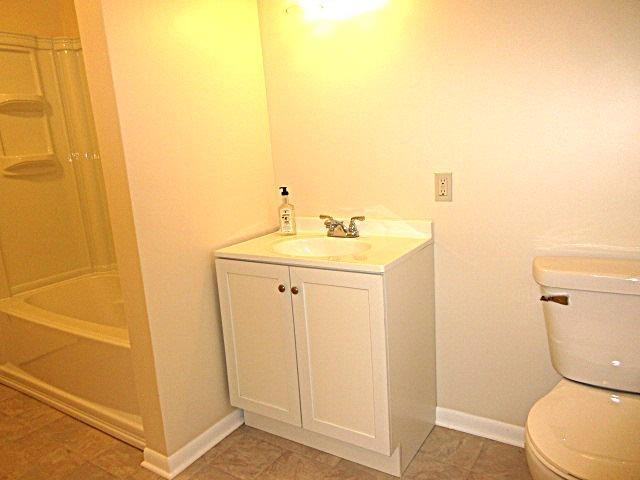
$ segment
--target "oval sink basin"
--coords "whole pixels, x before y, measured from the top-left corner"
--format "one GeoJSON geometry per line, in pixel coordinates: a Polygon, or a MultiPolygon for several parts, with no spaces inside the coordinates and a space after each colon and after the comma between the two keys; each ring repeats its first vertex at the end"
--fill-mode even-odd
{"type": "Polygon", "coordinates": [[[338,257],[358,254],[366,251],[372,248],[370,244],[362,240],[350,238],[341,238],[318,237],[314,238],[305,238],[285,240],[278,242],[272,246],[274,252],[290,256],[307,257],[338,257]]]}

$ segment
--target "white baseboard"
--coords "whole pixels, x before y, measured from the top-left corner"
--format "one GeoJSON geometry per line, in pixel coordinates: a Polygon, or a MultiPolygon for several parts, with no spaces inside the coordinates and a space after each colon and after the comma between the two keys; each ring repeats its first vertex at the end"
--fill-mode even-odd
{"type": "Polygon", "coordinates": [[[487,418],[476,416],[462,412],[441,407],[437,407],[436,412],[436,425],[491,439],[500,442],[520,447],[524,447],[524,441],[525,433],[523,427],[518,426],[487,418]]]}
{"type": "Polygon", "coordinates": [[[145,468],[167,479],[172,479],[183,471],[209,450],[242,425],[244,422],[243,412],[240,410],[235,410],[204,432],[174,453],[169,456],[164,455],[148,448],[144,448],[144,460],[141,465],[145,468]]]}
{"type": "MultiPolygon", "coordinates": [[[[209,450],[244,423],[243,411],[236,410],[224,418],[170,456],[166,456],[148,448],[144,448],[144,456],[143,467],[169,480],[174,478],[209,450]]],[[[522,427],[437,406],[436,413],[436,425],[491,439],[500,442],[520,447],[524,447],[524,428],[522,427]]]]}

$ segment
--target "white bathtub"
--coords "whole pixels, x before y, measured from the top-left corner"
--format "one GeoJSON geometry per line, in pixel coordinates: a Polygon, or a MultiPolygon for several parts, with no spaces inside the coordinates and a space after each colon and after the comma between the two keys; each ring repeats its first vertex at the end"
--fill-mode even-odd
{"type": "Polygon", "coordinates": [[[138,447],[145,446],[132,369],[129,339],[124,314],[118,274],[109,272],[85,275],[0,300],[0,381],[16,388],[138,447]]]}

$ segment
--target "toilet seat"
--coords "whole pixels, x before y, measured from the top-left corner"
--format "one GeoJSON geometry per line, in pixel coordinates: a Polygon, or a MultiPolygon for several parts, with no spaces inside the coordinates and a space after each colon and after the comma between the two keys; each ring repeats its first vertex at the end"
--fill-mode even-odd
{"type": "Polygon", "coordinates": [[[623,480],[640,479],[640,395],[620,392],[585,385],[564,379],[548,394],[537,402],[530,411],[526,428],[527,441],[533,454],[553,472],[567,479],[594,480],[623,480]]]}
{"type": "Polygon", "coordinates": [[[569,474],[561,471],[544,460],[540,452],[535,449],[527,432],[526,434],[525,443],[525,452],[530,472],[533,480],[581,480],[569,474]]]}

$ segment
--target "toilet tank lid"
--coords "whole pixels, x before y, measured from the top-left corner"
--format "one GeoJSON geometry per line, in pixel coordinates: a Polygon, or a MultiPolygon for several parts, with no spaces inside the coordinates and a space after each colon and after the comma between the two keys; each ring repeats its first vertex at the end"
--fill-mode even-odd
{"type": "Polygon", "coordinates": [[[533,274],[536,282],[543,286],[570,289],[636,295],[640,295],[640,260],[559,256],[535,257],[533,264],[533,274]]]}

